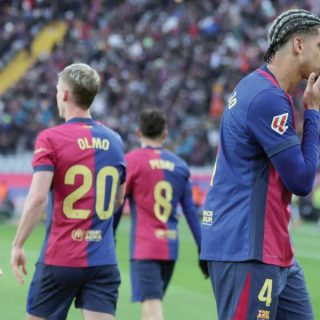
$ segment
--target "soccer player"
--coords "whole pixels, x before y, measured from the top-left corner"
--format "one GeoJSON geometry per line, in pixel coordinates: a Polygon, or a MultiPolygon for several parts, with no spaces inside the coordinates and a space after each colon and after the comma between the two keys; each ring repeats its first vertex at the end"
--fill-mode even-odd
{"type": "Polygon", "coordinates": [[[30,189],[24,207],[12,248],[11,264],[17,279],[22,285],[24,281],[22,273],[27,274],[25,253],[23,247],[24,243],[32,231],[46,205],[48,193],[52,190],[53,211],[48,215],[45,239],[29,291],[27,302],[28,319],[66,319],[69,308],[74,298],[77,309],[81,307],[85,320],[107,320],[114,319],[120,281],[120,275],[118,270],[113,238],[112,217],[114,210],[122,204],[125,188],[125,166],[122,141],[116,133],[92,119],[89,113],[89,108],[100,87],[100,80],[97,72],[88,65],[79,63],[67,66],[59,75],[57,86],[57,103],[60,116],[66,120],[64,124],[42,131],[36,141],[33,162],[34,172],[30,189]]]}
{"type": "Polygon", "coordinates": [[[271,25],[268,36],[270,45],[265,57],[266,64],[242,79],[238,84],[232,94],[225,109],[221,125],[221,140],[210,188],[205,202],[203,216],[201,258],[209,260],[209,272],[216,300],[219,319],[291,319],[310,320],[314,318],[311,305],[302,270],[294,258],[288,231],[290,215],[288,209],[292,194],[305,195],[311,191],[314,181],[319,160],[320,96],[320,80],[318,76],[320,72],[320,19],[308,11],[295,9],[282,13],[271,25]],[[303,95],[304,113],[304,125],[302,143],[298,139],[295,128],[295,117],[292,101],[289,94],[302,79],[308,79],[306,88],[303,95]]]}
{"type": "MultiPolygon", "coordinates": [[[[163,148],[163,143],[167,135],[165,118],[162,112],[156,109],[147,109],[141,113],[139,129],[137,131],[142,147],[126,154],[127,171],[126,192],[130,205],[131,219],[130,260],[132,292],[132,302],[142,302],[142,320],[163,320],[162,300],[172,275],[178,252],[177,207],[180,203],[197,245],[200,250],[200,224],[192,198],[189,168],[186,163],[171,152],[163,148]]],[[[199,261],[200,268],[208,278],[206,262],[199,261]]],[[[121,216],[121,209],[115,215],[115,229],[121,216]]]]}

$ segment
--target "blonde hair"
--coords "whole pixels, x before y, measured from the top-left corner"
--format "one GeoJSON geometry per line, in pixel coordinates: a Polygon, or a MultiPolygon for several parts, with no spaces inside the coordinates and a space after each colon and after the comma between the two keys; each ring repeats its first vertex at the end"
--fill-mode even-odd
{"type": "Polygon", "coordinates": [[[100,88],[100,78],[96,70],[86,64],[82,63],[76,63],[68,66],[63,69],[59,74],[59,79],[66,83],[71,91],[74,101],[76,105],[83,109],[88,109],[93,101],[96,95],[100,88]]]}

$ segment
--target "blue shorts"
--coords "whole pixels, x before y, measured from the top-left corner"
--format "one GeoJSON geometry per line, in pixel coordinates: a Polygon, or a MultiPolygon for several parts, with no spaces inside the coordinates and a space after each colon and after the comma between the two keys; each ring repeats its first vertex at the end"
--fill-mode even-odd
{"type": "Polygon", "coordinates": [[[132,301],[133,302],[143,301],[153,299],[162,299],[165,293],[172,276],[174,268],[175,261],[155,260],[131,260],[130,266],[131,272],[132,301]]]}
{"type": "Polygon", "coordinates": [[[297,262],[287,268],[264,264],[256,261],[244,262],[218,262],[210,261],[208,264],[210,276],[216,300],[219,319],[223,320],[227,319],[240,320],[267,320],[314,320],[311,304],[304,277],[303,271],[297,262]]]}
{"type": "Polygon", "coordinates": [[[47,265],[38,262],[29,290],[27,302],[27,312],[31,315],[52,320],[61,320],[67,318],[68,311],[74,299],[76,308],[79,308],[102,313],[115,314],[118,295],[118,290],[120,283],[120,274],[117,265],[98,266],[82,268],[72,267],[63,267],[47,265]]]}

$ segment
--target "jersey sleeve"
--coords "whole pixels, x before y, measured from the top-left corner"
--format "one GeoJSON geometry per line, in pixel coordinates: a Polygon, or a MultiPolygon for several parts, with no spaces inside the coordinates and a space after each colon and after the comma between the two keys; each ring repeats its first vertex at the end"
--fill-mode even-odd
{"type": "Polygon", "coordinates": [[[252,135],[262,147],[268,156],[269,158],[283,150],[284,150],[300,143],[300,142],[295,130],[293,111],[288,98],[285,93],[278,89],[270,89],[262,92],[253,99],[250,106],[249,106],[247,118],[247,126],[252,135]]]}
{"type": "Polygon", "coordinates": [[[39,135],[36,140],[33,161],[32,159],[32,164],[34,172],[39,171],[54,171],[55,160],[54,157],[54,151],[50,142],[49,143],[49,139],[47,131],[42,131],[39,135]]]}
{"type": "Polygon", "coordinates": [[[137,165],[138,161],[135,161],[133,153],[129,153],[125,155],[126,169],[126,195],[130,195],[132,193],[133,189],[134,180],[136,175],[137,169],[138,171],[137,165]]]}
{"type": "Polygon", "coordinates": [[[306,110],[304,114],[304,130],[303,134],[302,147],[299,145],[294,146],[280,152],[271,158],[273,164],[279,173],[283,181],[291,192],[300,196],[304,196],[311,192],[314,182],[319,162],[320,150],[320,141],[319,137],[320,125],[320,112],[313,110],[306,110]]]}
{"type": "Polygon", "coordinates": [[[192,196],[192,187],[190,182],[189,179],[187,179],[180,202],[182,209],[192,233],[195,240],[197,244],[198,248],[200,248],[201,240],[201,228],[195,205],[194,204],[192,196]]]}
{"type": "Polygon", "coordinates": [[[121,137],[118,132],[113,131],[114,136],[118,143],[121,150],[121,156],[120,167],[121,165],[120,174],[120,184],[122,184],[126,182],[126,162],[124,156],[124,145],[123,141],[121,137]]]}

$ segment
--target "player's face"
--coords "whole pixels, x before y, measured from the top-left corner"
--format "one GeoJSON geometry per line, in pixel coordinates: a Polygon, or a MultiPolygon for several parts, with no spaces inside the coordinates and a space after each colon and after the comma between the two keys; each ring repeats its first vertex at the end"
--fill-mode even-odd
{"type": "Polygon", "coordinates": [[[311,72],[315,72],[318,77],[320,74],[320,27],[318,30],[318,35],[314,35],[308,36],[305,37],[303,43],[303,53],[301,56],[301,69],[302,75],[304,79],[308,79],[309,76],[311,72]]]}
{"type": "Polygon", "coordinates": [[[63,82],[62,83],[61,79],[59,79],[56,87],[57,91],[56,96],[57,104],[59,112],[59,116],[62,118],[64,118],[64,111],[65,109],[63,95],[64,97],[63,82]]]}

